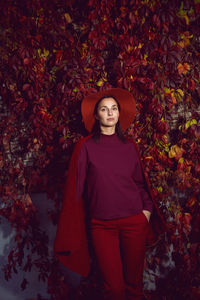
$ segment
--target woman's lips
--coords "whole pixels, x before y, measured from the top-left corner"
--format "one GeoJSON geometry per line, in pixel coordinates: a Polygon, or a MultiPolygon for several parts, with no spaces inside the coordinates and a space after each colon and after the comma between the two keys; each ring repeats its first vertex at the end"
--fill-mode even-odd
{"type": "Polygon", "coordinates": [[[108,118],[107,121],[113,121],[115,119],[113,118],[108,118]]]}

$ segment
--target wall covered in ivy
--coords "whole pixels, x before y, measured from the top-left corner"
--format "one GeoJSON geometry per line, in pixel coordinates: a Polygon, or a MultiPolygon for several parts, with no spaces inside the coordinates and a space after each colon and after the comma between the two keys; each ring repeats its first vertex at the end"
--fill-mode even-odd
{"type": "MultiPolygon", "coordinates": [[[[52,201],[54,208],[45,210],[50,223],[56,225],[61,205],[62,191],[66,176],[68,163],[74,144],[87,133],[81,120],[80,103],[84,96],[92,92],[113,87],[121,87],[129,90],[135,95],[137,106],[137,116],[126,134],[134,138],[144,159],[145,171],[149,176],[154,196],[166,220],[169,230],[164,242],[159,244],[152,252],[148,252],[145,267],[145,282],[146,296],[150,299],[177,299],[181,295],[182,299],[199,299],[200,295],[200,141],[200,77],[199,73],[200,51],[200,0],[173,1],[167,0],[109,0],[77,0],[37,0],[1,1],[0,20],[0,82],[0,188],[1,202],[0,213],[16,230],[15,243],[8,256],[8,262],[3,269],[7,281],[21,268],[25,271],[37,267],[39,279],[48,282],[49,299],[61,299],[68,290],[56,260],[49,255],[47,234],[41,228],[36,208],[31,200],[31,192],[47,192],[47,201],[52,201]],[[32,249],[33,257],[24,255],[24,251],[27,247],[32,249]],[[154,286],[153,297],[149,287],[154,286]]],[[[85,293],[90,292],[95,284],[95,276],[83,284],[85,293]]],[[[87,298],[80,288],[79,299],[87,298]]],[[[26,289],[27,282],[25,277],[21,288],[26,289]]]]}

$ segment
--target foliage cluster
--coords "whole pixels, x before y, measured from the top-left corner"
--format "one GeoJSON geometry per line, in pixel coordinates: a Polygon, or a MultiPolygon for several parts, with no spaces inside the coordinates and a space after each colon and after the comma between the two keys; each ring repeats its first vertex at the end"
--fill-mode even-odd
{"type": "MultiPolygon", "coordinates": [[[[95,91],[112,87],[121,87],[129,90],[136,96],[138,116],[126,134],[134,137],[144,158],[145,170],[149,176],[155,198],[164,215],[169,227],[169,232],[164,245],[158,245],[155,255],[149,257],[146,262],[147,274],[154,274],[159,299],[177,299],[180,295],[185,299],[198,299],[200,295],[200,195],[200,126],[199,122],[200,102],[199,50],[200,4],[199,0],[172,1],[168,0],[130,0],[90,0],[86,1],[44,0],[26,1],[8,0],[1,3],[0,30],[1,43],[0,86],[0,193],[2,201],[0,212],[16,230],[15,246],[8,256],[8,265],[4,267],[5,276],[8,280],[20,266],[24,271],[30,271],[34,264],[38,269],[40,279],[48,280],[51,299],[58,299],[66,293],[66,286],[54,260],[48,254],[48,239],[45,233],[41,231],[37,214],[30,196],[32,192],[47,191],[49,201],[54,201],[54,210],[48,212],[50,222],[57,223],[60,206],[60,194],[66,175],[66,171],[73,144],[86,133],[80,117],[80,103],[84,96],[95,91]],[[175,269],[168,269],[166,262],[171,244],[173,246],[172,257],[175,264],[175,269]],[[24,258],[24,249],[28,248],[38,256],[36,260],[29,256],[24,258]],[[155,275],[158,268],[160,276],[155,275]]],[[[27,281],[23,280],[22,289],[26,287],[27,281]]]]}

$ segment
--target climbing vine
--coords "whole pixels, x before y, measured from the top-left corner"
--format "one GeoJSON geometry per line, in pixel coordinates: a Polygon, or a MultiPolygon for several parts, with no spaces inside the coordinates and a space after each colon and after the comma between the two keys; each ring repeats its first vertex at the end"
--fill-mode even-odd
{"type": "MultiPolygon", "coordinates": [[[[7,281],[20,266],[24,271],[31,270],[33,265],[37,267],[40,280],[48,280],[50,299],[61,299],[68,289],[64,283],[62,274],[55,261],[48,252],[48,237],[41,229],[36,210],[31,198],[31,193],[42,191],[47,193],[48,201],[53,201],[54,209],[47,212],[50,222],[57,224],[62,196],[59,192],[62,188],[65,180],[68,163],[74,144],[87,133],[81,120],[80,111],[80,103],[84,96],[95,91],[112,87],[121,87],[129,90],[135,95],[137,106],[137,116],[127,134],[134,137],[144,158],[145,171],[149,176],[154,196],[168,224],[169,231],[164,244],[158,246],[153,255],[148,256],[146,263],[147,279],[151,274],[156,285],[156,291],[153,298],[164,299],[178,299],[179,294],[186,299],[198,299],[200,295],[200,255],[200,197],[200,126],[199,122],[200,102],[199,52],[200,48],[199,26],[200,0],[171,1],[104,0],[74,1],[54,0],[16,1],[7,0],[1,3],[0,30],[1,43],[0,86],[0,190],[2,202],[0,210],[2,217],[6,218],[16,230],[15,245],[8,257],[8,264],[3,268],[7,281]],[[24,249],[30,246],[38,258],[24,257],[24,249]],[[171,267],[166,263],[170,251],[175,267],[171,267]]],[[[27,283],[26,278],[22,283],[22,289],[26,288],[27,283]]]]}

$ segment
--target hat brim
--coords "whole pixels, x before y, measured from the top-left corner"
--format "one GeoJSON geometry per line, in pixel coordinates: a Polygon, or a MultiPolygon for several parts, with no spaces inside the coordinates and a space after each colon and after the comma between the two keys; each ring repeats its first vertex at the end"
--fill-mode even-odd
{"type": "Polygon", "coordinates": [[[133,121],[136,113],[136,105],[134,97],[129,91],[119,88],[111,88],[113,89],[106,90],[91,94],[85,97],[82,102],[81,107],[81,111],[85,128],[90,132],[91,132],[93,125],[95,121],[94,116],[94,109],[97,102],[102,98],[106,96],[107,97],[113,97],[119,102],[120,108],[120,116],[119,118],[122,129],[124,131],[128,128],[129,128],[133,121]]]}

